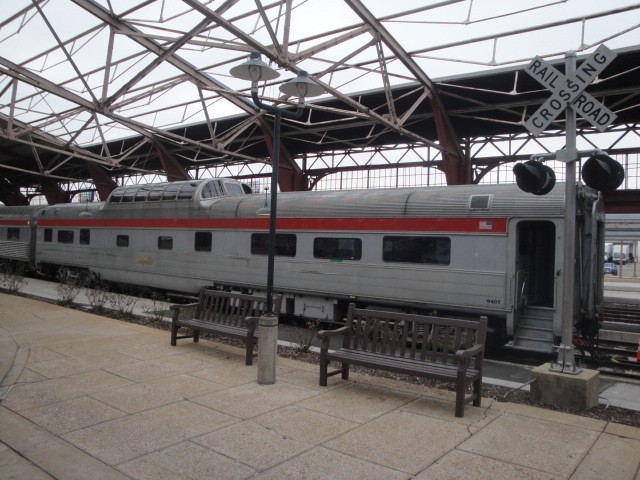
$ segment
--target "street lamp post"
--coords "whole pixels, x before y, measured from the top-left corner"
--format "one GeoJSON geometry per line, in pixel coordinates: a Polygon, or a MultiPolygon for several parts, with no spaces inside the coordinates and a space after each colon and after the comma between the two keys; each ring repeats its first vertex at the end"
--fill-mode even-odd
{"type": "Polygon", "coordinates": [[[325,90],[309,79],[305,71],[300,70],[296,78],[283,84],[279,88],[286,95],[298,97],[298,107],[296,111],[283,110],[275,106],[263,103],[258,96],[258,82],[272,80],[279,77],[279,73],[262,61],[259,53],[251,53],[250,58],[243,63],[232,68],[229,72],[233,77],[251,81],[251,90],[252,100],[258,108],[274,114],[272,157],[271,190],[269,213],[268,255],[266,296],[267,302],[265,315],[260,318],[259,328],[258,373],[258,384],[275,384],[275,363],[277,347],[277,318],[273,311],[273,296],[277,207],[277,198],[281,127],[281,118],[299,118],[303,112],[304,98],[321,95],[325,90]]]}

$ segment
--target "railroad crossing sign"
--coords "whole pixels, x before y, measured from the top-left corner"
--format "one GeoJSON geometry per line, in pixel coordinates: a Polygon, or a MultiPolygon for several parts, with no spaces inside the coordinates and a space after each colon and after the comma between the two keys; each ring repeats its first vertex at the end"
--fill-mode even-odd
{"type": "Polygon", "coordinates": [[[572,106],[578,114],[588,121],[598,130],[602,132],[612,123],[616,115],[584,90],[611,61],[615,58],[616,54],[602,44],[581,65],[575,72],[568,78],[549,63],[537,55],[526,68],[527,73],[553,93],[544,103],[525,123],[525,127],[536,137],[550,125],[567,106],[572,106]]]}

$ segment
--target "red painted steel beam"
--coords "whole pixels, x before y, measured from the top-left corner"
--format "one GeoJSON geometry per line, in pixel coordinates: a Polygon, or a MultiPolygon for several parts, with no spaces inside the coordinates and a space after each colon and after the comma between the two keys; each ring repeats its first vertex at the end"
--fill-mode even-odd
{"type": "Polygon", "coordinates": [[[50,178],[44,177],[40,179],[40,184],[44,195],[49,205],[52,205],[62,203],[70,203],[71,199],[71,195],[67,192],[63,191],[59,186],[58,182],[50,178]]]}
{"type": "Polygon", "coordinates": [[[93,162],[87,161],[86,165],[92,178],[100,199],[101,201],[106,201],[111,192],[117,187],[117,184],[110,175],[107,174],[105,170],[93,162]]]}

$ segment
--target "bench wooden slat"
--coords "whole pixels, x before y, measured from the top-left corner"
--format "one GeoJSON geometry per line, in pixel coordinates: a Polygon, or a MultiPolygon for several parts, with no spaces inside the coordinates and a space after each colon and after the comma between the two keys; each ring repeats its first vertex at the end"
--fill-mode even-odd
{"type": "MultiPolygon", "coordinates": [[[[180,319],[180,314],[185,306],[177,305],[172,306],[173,313],[171,331],[171,345],[175,346],[178,338],[193,338],[193,342],[198,342],[200,332],[207,332],[229,337],[245,340],[246,347],[245,352],[247,366],[252,364],[254,347],[258,340],[256,328],[258,319],[266,310],[266,297],[262,296],[243,294],[235,292],[225,292],[205,287],[200,290],[199,297],[194,316],[187,319],[180,319]],[[177,336],[179,328],[189,328],[193,334],[177,336]]],[[[280,294],[275,297],[273,312],[278,316],[280,312],[282,298],[280,294]]]]}
{"type": "Polygon", "coordinates": [[[487,325],[485,317],[478,321],[438,317],[357,308],[350,303],[345,327],[333,331],[322,331],[317,335],[323,340],[320,355],[320,386],[327,386],[327,376],[342,374],[342,379],[348,379],[349,365],[353,364],[377,369],[453,382],[456,387],[456,416],[464,416],[464,404],[472,401],[474,405],[480,406],[481,398],[483,357],[487,325]],[[329,336],[343,335],[342,348],[329,352],[329,336]],[[328,364],[332,361],[340,363],[341,369],[329,372],[328,364]],[[467,396],[465,392],[468,385],[473,385],[472,394],[467,396]]]}

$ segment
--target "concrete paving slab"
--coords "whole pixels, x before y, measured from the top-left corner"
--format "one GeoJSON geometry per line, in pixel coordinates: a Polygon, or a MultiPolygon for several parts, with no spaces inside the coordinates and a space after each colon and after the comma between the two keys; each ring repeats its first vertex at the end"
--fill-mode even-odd
{"type": "Polygon", "coordinates": [[[215,343],[203,340],[196,343],[180,344],[173,348],[180,350],[179,351],[180,354],[188,358],[199,360],[212,365],[222,365],[227,363],[240,362],[245,362],[245,353],[243,349],[238,348],[231,351],[224,349],[215,348],[215,343]]]}
{"type": "Polygon", "coordinates": [[[437,398],[423,396],[410,403],[400,407],[401,410],[416,414],[429,416],[451,422],[451,421],[472,427],[476,430],[484,426],[500,416],[499,412],[488,410],[487,408],[477,407],[470,405],[465,406],[464,417],[455,417],[455,402],[450,400],[445,400],[437,398]]]}
{"type": "Polygon", "coordinates": [[[28,356],[27,360],[26,365],[29,366],[33,363],[35,363],[66,358],[66,355],[58,352],[50,348],[43,346],[29,346],[28,351],[28,356]]]}
{"type": "Polygon", "coordinates": [[[565,425],[561,429],[556,422],[505,413],[460,445],[458,449],[509,463],[543,471],[569,478],[599,436],[599,433],[591,430],[565,425]]]}
{"type": "Polygon", "coordinates": [[[578,416],[558,411],[551,410],[529,405],[517,404],[506,402],[495,402],[490,405],[490,409],[505,413],[509,413],[541,420],[547,420],[562,425],[569,425],[592,430],[598,432],[602,432],[607,424],[605,421],[583,416],[578,416]]]}
{"type": "Polygon", "coordinates": [[[412,480],[430,480],[434,479],[443,480],[531,480],[560,480],[564,478],[550,473],[505,462],[458,450],[452,450],[416,476],[412,480]]]}
{"type": "MultiPolygon", "coordinates": [[[[245,365],[244,358],[241,361],[221,364],[225,367],[220,369],[219,366],[212,366],[210,365],[206,368],[196,371],[189,372],[190,375],[206,380],[230,386],[238,386],[247,383],[257,381],[257,366],[256,362],[250,366],[245,365]]],[[[278,381],[279,376],[287,372],[291,371],[291,367],[278,365],[276,367],[276,381],[278,381]]]]}
{"type": "Polygon", "coordinates": [[[64,439],[109,465],[114,466],[169,446],[224,427],[238,421],[234,418],[188,401],[182,401],[113,420],[64,435],[64,439]]]}
{"type": "Polygon", "coordinates": [[[47,360],[39,362],[30,362],[29,367],[30,370],[47,378],[56,378],[90,371],[112,366],[128,364],[139,361],[132,357],[111,351],[98,351],[90,354],[88,353],[81,356],[67,357],[51,360],[47,360]]]}
{"type": "Polygon", "coordinates": [[[619,382],[618,382],[603,391],[600,395],[609,405],[634,410],[640,412],[640,399],[638,393],[638,386],[619,382]]]}
{"type": "Polygon", "coordinates": [[[34,372],[26,368],[24,368],[14,383],[16,384],[25,383],[33,383],[43,381],[47,378],[34,372]]]}
{"type": "MultiPolygon", "coordinates": [[[[559,478],[634,478],[639,480],[640,429],[538,408],[483,399],[482,408],[467,406],[462,420],[453,416],[454,392],[384,378],[352,373],[348,382],[331,376],[331,387],[318,387],[318,366],[279,357],[276,385],[257,386],[257,367],[244,365],[244,349],[204,340],[198,344],[188,341],[171,348],[167,332],[56,307],[51,317],[40,303],[29,300],[25,308],[33,307],[39,317],[31,316],[29,322],[46,326],[46,332],[30,331],[28,340],[37,339],[37,345],[27,343],[17,346],[10,384],[1,386],[0,426],[0,476],[32,467],[35,473],[22,478],[37,478],[38,470],[57,479],[204,479],[215,478],[366,479],[488,478],[492,480],[527,478],[555,480],[559,478]],[[130,379],[106,371],[121,369],[130,379]],[[25,461],[16,463],[9,452],[13,452],[25,461]]],[[[8,335],[3,323],[8,316],[14,328],[19,328],[18,315],[6,315],[7,308],[18,310],[21,301],[0,293],[0,337],[8,335]]]]}
{"type": "Polygon", "coordinates": [[[258,471],[235,460],[194,443],[188,441],[143,456],[118,466],[119,470],[137,480],[174,480],[178,479],[191,480],[205,479],[228,480],[243,480],[254,476],[258,471]]]}
{"type": "Polygon", "coordinates": [[[230,387],[210,394],[191,399],[197,403],[238,418],[245,419],[252,418],[275,409],[283,407],[300,401],[318,394],[316,390],[309,389],[299,386],[282,382],[270,385],[260,385],[254,382],[248,383],[234,387],[230,387]]]}
{"type": "Polygon", "coordinates": [[[55,434],[59,435],[94,425],[121,417],[126,414],[122,411],[108,406],[103,403],[85,396],[65,401],[51,404],[20,411],[21,415],[38,425],[55,434]]]}
{"type": "Polygon", "coordinates": [[[628,438],[638,440],[640,440],[640,428],[636,428],[625,425],[613,423],[608,423],[604,431],[605,433],[617,436],[624,438],[628,438]]]}
{"type": "Polygon", "coordinates": [[[471,436],[466,425],[452,423],[434,418],[399,410],[394,410],[367,423],[333,440],[326,442],[324,446],[361,459],[414,475],[419,473],[447,452],[471,436]]]}
{"type": "Polygon", "coordinates": [[[320,447],[308,451],[253,477],[254,480],[328,480],[352,480],[356,479],[379,480],[405,480],[411,477],[407,474],[377,464],[352,457],[339,452],[320,447]]]}
{"type": "Polygon", "coordinates": [[[154,379],[171,376],[182,373],[192,372],[207,367],[208,363],[178,355],[173,355],[166,357],[161,357],[153,360],[139,361],[122,365],[107,366],[103,367],[105,371],[109,372],[136,382],[146,382],[154,379]]]}
{"type": "Polygon", "coordinates": [[[263,427],[272,429],[284,436],[311,445],[317,445],[339,436],[359,426],[360,424],[317,412],[294,405],[290,405],[253,418],[252,420],[263,427]]]}
{"type": "Polygon", "coordinates": [[[329,389],[337,388],[346,384],[346,381],[342,380],[339,376],[328,377],[327,386],[323,387],[319,385],[319,377],[318,368],[316,365],[316,371],[311,372],[311,371],[295,369],[281,374],[277,377],[277,381],[282,381],[312,389],[318,390],[323,392],[329,389]]]}
{"type": "Polygon", "coordinates": [[[4,445],[0,443],[0,470],[3,479],[15,479],[44,480],[54,480],[52,477],[28,460],[24,458],[4,445]]]}
{"type": "Polygon", "coordinates": [[[417,396],[402,392],[395,391],[372,385],[359,384],[355,385],[348,385],[330,390],[298,403],[302,407],[355,422],[364,423],[391,411],[416,399],[417,396]]]}
{"type": "Polygon", "coordinates": [[[3,399],[2,404],[15,411],[21,411],[26,409],[63,401],[104,390],[123,386],[132,383],[129,380],[104,371],[92,371],[65,377],[45,380],[41,382],[18,384],[14,385],[9,395],[3,399]]]}
{"type": "MultiPolygon", "coordinates": [[[[5,444],[10,445],[11,449],[43,471],[57,479],[74,480],[128,480],[126,476],[51,433],[0,405],[0,433],[5,444]]],[[[19,479],[31,479],[29,475],[15,478],[19,479]]]]}
{"type": "Polygon", "coordinates": [[[199,379],[185,374],[178,374],[141,383],[137,383],[101,392],[91,395],[92,398],[127,413],[131,414],[211,393],[229,387],[224,385],[199,379]]]}
{"type": "Polygon", "coordinates": [[[222,454],[257,469],[262,470],[272,467],[305,451],[310,449],[313,445],[305,443],[282,434],[277,430],[263,426],[250,419],[193,439],[193,442],[222,454]]]}
{"type": "Polygon", "coordinates": [[[628,480],[633,480],[640,467],[640,441],[624,439],[613,435],[606,434],[602,434],[590,450],[584,461],[580,463],[574,474],[571,477],[572,480],[598,480],[605,479],[628,480]]]}

